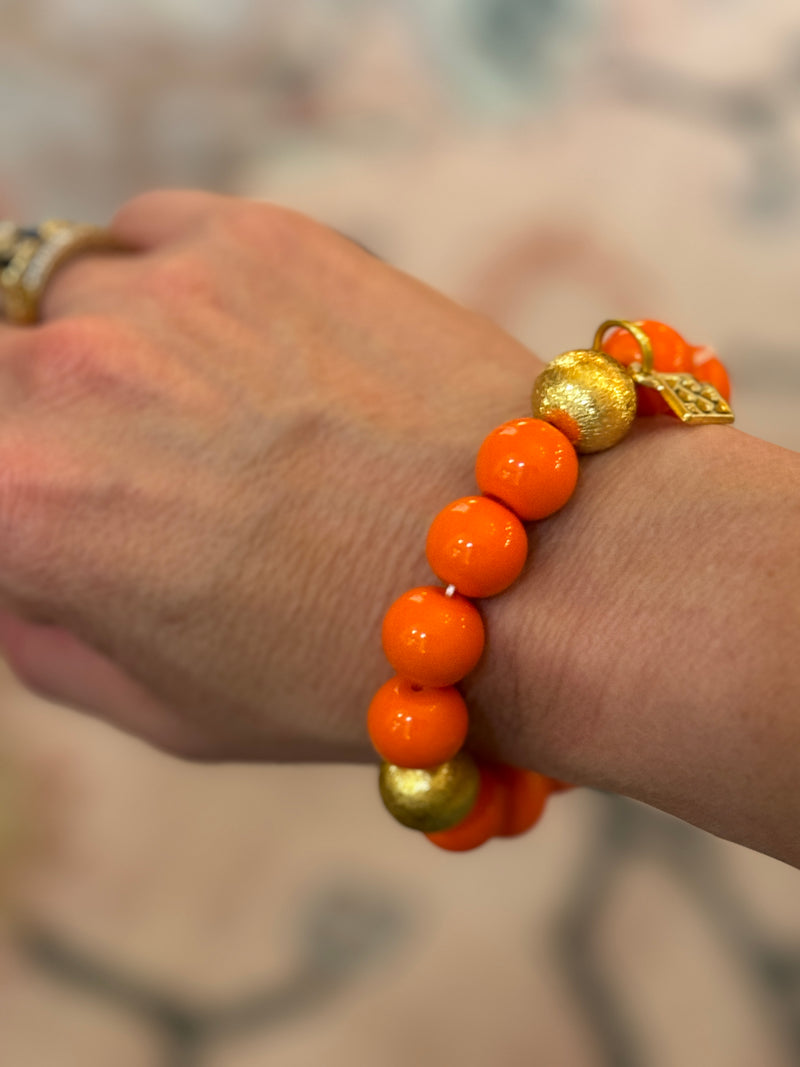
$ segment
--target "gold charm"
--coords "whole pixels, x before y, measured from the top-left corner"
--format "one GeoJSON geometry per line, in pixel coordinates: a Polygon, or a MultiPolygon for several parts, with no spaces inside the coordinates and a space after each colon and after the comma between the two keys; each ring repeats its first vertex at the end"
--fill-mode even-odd
{"type": "Polygon", "coordinates": [[[627,370],[635,383],[658,391],[675,414],[684,424],[725,424],[734,422],[734,414],[727,402],[713,385],[701,381],[688,372],[660,372],[654,370],[652,346],[645,332],[634,323],[624,320],[608,320],[599,327],[594,338],[593,348],[599,351],[604,334],[612,327],[620,327],[631,333],[639,344],[642,355],[641,363],[632,363],[627,370]]]}

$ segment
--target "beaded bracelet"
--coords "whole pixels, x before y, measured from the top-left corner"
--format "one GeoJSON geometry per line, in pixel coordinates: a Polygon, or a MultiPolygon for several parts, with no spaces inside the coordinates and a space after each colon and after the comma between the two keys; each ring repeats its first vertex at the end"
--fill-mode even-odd
{"type": "Polygon", "coordinates": [[[382,761],[378,787],[387,810],[403,825],[422,832],[437,846],[452,851],[469,851],[493,837],[515,836],[532,827],[540,818],[549,795],[570,786],[530,770],[478,762],[463,748],[468,730],[468,711],[456,684],[475,668],[485,648],[483,619],[471,599],[497,595],[509,587],[522,571],[529,548],[524,523],[550,517],[570,499],[578,478],[577,453],[593,453],[613,446],[626,435],[636,415],[671,413],[687,424],[733,422],[727,371],[711,349],[689,345],[674,329],[656,321],[608,320],[598,328],[591,349],[566,352],[548,364],[533,384],[532,416],[511,420],[494,429],[479,446],[475,476],[481,495],[463,497],[447,505],[433,520],[426,542],[427,561],[445,587],[427,585],[408,590],[391,605],[383,620],[381,643],[396,674],[375,693],[368,712],[368,734],[382,761]]]}

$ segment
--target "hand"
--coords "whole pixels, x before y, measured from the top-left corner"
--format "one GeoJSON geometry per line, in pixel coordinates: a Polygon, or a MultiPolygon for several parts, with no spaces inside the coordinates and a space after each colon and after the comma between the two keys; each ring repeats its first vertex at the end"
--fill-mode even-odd
{"type": "Polygon", "coordinates": [[[54,700],[92,712],[170,751],[198,758],[370,759],[364,724],[367,702],[389,673],[380,648],[380,619],[391,600],[408,586],[431,580],[424,558],[424,534],[431,517],[449,500],[472,491],[475,446],[495,424],[522,412],[539,364],[528,351],[490,323],[370,256],[352,242],[300,215],[276,207],[196,193],[156,193],[133,200],[116,217],[112,229],[136,251],[129,255],[84,256],[59,269],[48,288],[40,327],[0,327],[0,382],[4,403],[0,442],[0,637],[11,666],[27,685],[54,700]]]}
{"type": "MultiPolygon", "coordinates": [[[[370,256],[353,243],[304,217],[275,207],[192,193],[141,196],[123,209],[112,226],[137,251],[125,256],[86,256],[59,270],[48,290],[41,327],[0,327],[0,598],[0,641],[21,680],[51,698],[92,712],[171,752],[206,759],[369,759],[363,719],[370,697],[390,672],[380,649],[380,620],[394,596],[432,579],[423,555],[426,526],[445,503],[474,491],[473,458],[482,439],[497,423],[522,414],[540,363],[495,326],[370,256]]],[[[530,564],[509,592],[481,603],[490,637],[483,660],[462,686],[470,707],[474,750],[573,781],[613,788],[800,865],[797,792],[800,686],[795,654],[800,622],[800,459],[728,428],[686,429],[657,417],[609,452],[583,459],[577,494],[561,513],[533,528],[530,564]]]]}

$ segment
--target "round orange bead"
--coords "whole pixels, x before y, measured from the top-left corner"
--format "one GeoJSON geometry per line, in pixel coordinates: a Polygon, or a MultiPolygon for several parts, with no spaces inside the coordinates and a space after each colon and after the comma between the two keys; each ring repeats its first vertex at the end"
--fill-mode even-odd
{"type": "Polygon", "coordinates": [[[442,588],[424,585],[406,592],[391,605],[383,619],[382,642],[387,659],[398,674],[422,686],[441,687],[450,686],[464,677],[475,667],[483,651],[485,640],[484,626],[478,609],[466,598],[458,595],[448,596],[442,588]]]}
{"type": "Polygon", "coordinates": [[[501,826],[497,833],[498,836],[515,836],[526,831],[538,822],[544,810],[550,789],[550,780],[545,776],[535,772],[504,765],[494,768],[504,794],[503,817],[501,826]]]}
{"type": "MultiPolygon", "coordinates": [[[[652,345],[654,370],[665,372],[693,372],[692,348],[674,329],[663,323],[652,320],[641,320],[636,323],[647,335],[652,345]]],[[[602,350],[624,364],[641,361],[641,350],[634,336],[626,330],[618,328],[607,334],[602,343],[602,350]]],[[[637,415],[642,416],[670,413],[668,404],[655,390],[640,386],[637,390],[637,415]]]]}
{"type": "Polygon", "coordinates": [[[700,347],[693,349],[695,363],[693,372],[699,381],[707,382],[714,386],[726,401],[730,402],[731,396],[731,389],[729,377],[724,366],[711,349],[700,347]]]}
{"type": "Polygon", "coordinates": [[[521,522],[509,509],[487,497],[471,496],[454,501],[441,511],[433,521],[427,537],[426,552],[429,563],[435,574],[446,583],[455,585],[459,592],[468,597],[487,597],[499,593],[512,584],[523,568],[528,549],[527,535],[521,522]]]}
{"type": "MultiPolygon", "coordinates": [[[[652,347],[655,370],[666,372],[692,371],[692,349],[678,332],[666,324],[653,320],[641,320],[635,323],[647,334],[652,347]]],[[[636,338],[628,331],[618,327],[608,332],[602,342],[602,350],[626,365],[636,361],[641,362],[642,354],[636,338]]]]}
{"type": "Polygon", "coordinates": [[[481,766],[481,787],[474,806],[465,819],[450,829],[426,834],[429,840],[440,848],[450,851],[467,851],[478,847],[497,834],[501,827],[504,816],[504,793],[499,780],[493,769],[481,766]]]}
{"type": "Polygon", "coordinates": [[[513,510],[524,521],[543,519],[560,509],[573,493],[578,475],[578,459],[574,448],[565,435],[553,425],[537,418],[519,418],[499,426],[486,437],[479,450],[476,463],[476,480],[483,493],[497,498],[513,510]]]}
{"type": "Polygon", "coordinates": [[[464,700],[455,688],[425,688],[400,677],[394,677],[384,684],[375,694],[368,711],[368,730],[373,745],[380,756],[386,761],[400,767],[422,769],[443,763],[452,758],[462,748],[468,729],[468,713],[464,700]]]}

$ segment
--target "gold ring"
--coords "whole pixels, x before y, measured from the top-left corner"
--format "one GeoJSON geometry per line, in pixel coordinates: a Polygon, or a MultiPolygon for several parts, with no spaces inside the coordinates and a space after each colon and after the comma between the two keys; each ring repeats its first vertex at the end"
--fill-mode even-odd
{"type": "Polygon", "coordinates": [[[84,252],[105,251],[125,251],[125,246],[108,230],[88,224],[77,224],[55,219],[45,221],[35,229],[22,229],[7,221],[0,220],[0,316],[15,325],[30,325],[39,321],[40,302],[49,279],[57,268],[69,259],[84,252]]]}

